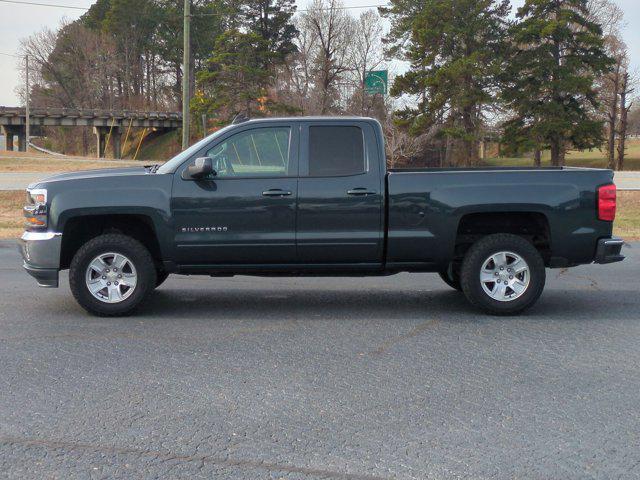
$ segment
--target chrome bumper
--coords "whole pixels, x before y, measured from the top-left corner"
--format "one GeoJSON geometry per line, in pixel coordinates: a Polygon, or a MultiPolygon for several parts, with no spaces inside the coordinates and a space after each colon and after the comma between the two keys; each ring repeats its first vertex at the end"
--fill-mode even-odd
{"type": "Polygon", "coordinates": [[[24,262],[24,267],[27,272],[35,278],[40,286],[45,287],[58,287],[58,275],[60,264],[60,258],[62,239],[62,234],[55,232],[30,232],[24,232],[20,240],[20,249],[24,262]]]}

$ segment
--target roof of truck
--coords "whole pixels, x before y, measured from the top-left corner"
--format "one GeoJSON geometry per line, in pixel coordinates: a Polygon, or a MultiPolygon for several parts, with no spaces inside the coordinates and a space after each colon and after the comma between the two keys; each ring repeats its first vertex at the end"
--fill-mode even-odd
{"type": "Polygon", "coordinates": [[[376,119],[370,117],[350,116],[298,116],[294,117],[275,117],[257,118],[249,119],[241,123],[256,122],[267,122],[271,121],[275,122],[282,121],[377,121],[376,119]]]}

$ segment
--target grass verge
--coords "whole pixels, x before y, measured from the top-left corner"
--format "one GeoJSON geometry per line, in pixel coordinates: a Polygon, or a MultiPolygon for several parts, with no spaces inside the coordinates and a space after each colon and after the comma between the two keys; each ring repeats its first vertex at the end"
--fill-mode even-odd
{"type": "Polygon", "coordinates": [[[124,160],[120,161],[107,160],[105,161],[86,159],[60,159],[48,157],[38,157],[34,156],[26,157],[10,156],[0,155],[0,173],[46,172],[53,174],[57,172],[63,172],[94,169],[133,166],[146,164],[155,162],[137,162],[124,160]]]}
{"type": "MultiPolygon", "coordinates": [[[[640,192],[618,192],[618,209],[614,232],[615,234],[627,240],[640,240],[640,192]]],[[[0,238],[4,239],[13,238],[18,238],[23,231],[22,209],[25,198],[25,193],[21,191],[0,191],[0,238]]]]}
{"type": "MultiPolygon", "coordinates": [[[[566,165],[574,167],[604,168],[608,168],[608,162],[606,158],[606,152],[595,149],[591,151],[568,151],[566,157],[566,165]]],[[[635,171],[640,170],[640,139],[629,139],[626,155],[624,169],[628,171],[635,171]]],[[[509,166],[528,167],[533,166],[533,160],[531,155],[523,157],[497,157],[486,160],[486,165],[493,166],[509,166]]],[[[550,152],[544,151],[542,157],[542,166],[550,166],[550,152]]]]}

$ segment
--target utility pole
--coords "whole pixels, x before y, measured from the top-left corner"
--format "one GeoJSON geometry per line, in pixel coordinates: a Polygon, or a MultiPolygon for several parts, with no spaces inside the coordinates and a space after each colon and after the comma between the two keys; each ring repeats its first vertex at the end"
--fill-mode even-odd
{"type": "Polygon", "coordinates": [[[29,54],[25,55],[26,71],[26,83],[25,106],[25,151],[28,151],[29,146],[30,142],[30,93],[29,70],[29,54]]]}
{"type": "Polygon", "coordinates": [[[183,105],[182,114],[182,148],[183,150],[189,147],[190,135],[190,84],[190,25],[191,17],[190,12],[191,0],[184,0],[184,6],[183,55],[183,75],[182,94],[183,98],[182,101],[183,105]]]}

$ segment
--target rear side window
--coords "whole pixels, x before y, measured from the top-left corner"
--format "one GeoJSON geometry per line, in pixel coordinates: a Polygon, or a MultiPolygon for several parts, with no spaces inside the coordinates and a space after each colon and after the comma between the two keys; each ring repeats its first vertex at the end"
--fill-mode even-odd
{"type": "Polygon", "coordinates": [[[360,128],[352,126],[311,126],[309,130],[309,176],[338,176],[363,174],[366,170],[364,151],[363,134],[360,128]]]}

